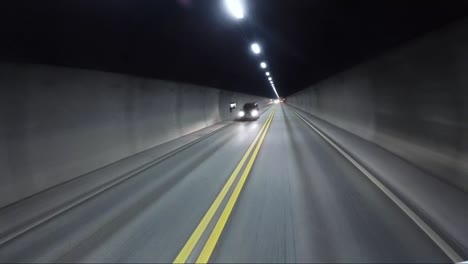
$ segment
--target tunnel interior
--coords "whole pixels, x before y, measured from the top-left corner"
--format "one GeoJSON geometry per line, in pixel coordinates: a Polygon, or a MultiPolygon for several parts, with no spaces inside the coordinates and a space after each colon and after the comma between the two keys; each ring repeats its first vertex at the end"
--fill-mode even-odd
{"type": "Polygon", "coordinates": [[[145,1],[5,1],[0,7],[0,262],[157,263],[257,262],[270,263],[326,262],[331,263],[459,263],[468,260],[468,53],[468,2],[406,1],[309,1],[177,0],[145,1]]]}

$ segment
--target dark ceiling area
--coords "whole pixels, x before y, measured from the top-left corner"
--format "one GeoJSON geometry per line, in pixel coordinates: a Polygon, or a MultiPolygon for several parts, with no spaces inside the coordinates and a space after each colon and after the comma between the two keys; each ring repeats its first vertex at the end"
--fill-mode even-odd
{"type": "Polygon", "coordinates": [[[49,64],[130,74],[139,76],[185,82],[271,97],[273,92],[259,63],[262,58],[267,61],[279,94],[285,96],[382,53],[389,49],[462,18],[468,13],[468,1],[367,0],[245,0],[246,18],[239,21],[232,18],[224,8],[222,0],[80,0],[32,1],[2,1],[0,5],[0,61],[49,64]],[[264,49],[259,58],[250,52],[249,45],[256,40],[264,49]]]}

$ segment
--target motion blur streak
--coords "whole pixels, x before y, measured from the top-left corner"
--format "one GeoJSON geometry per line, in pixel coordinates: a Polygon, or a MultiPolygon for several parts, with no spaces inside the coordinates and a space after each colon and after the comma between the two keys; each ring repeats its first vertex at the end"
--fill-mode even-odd
{"type": "Polygon", "coordinates": [[[224,198],[234,182],[237,176],[243,167],[245,162],[249,156],[252,150],[257,143],[262,134],[272,117],[271,113],[269,117],[258,134],[238,164],[226,183],[205,215],[187,242],[174,261],[174,263],[185,263],[187,259],[198,242],[200,238],[203,233],[219,207],[224,198]]]}
{"type": "Polygon", "coordinates": [[[447,263],[468,260],[468,48],[468,1],[421,1],[239,0],[127,0],[49,1],[0,1],[0,259],[0,263],[267,263],[447,263]]]}
{"type": "Polygon", "coordinates": [[[174,260],[228,181],[237,188],[235,196],[226,191],[225,197],[236,197],[226,206],[226,199],[218,205],[226,212],[222,218],[219,211],[213,214],[213,219],[223,219],[223,228],[216,228],[213,221],[206,226],[207,233],[216,230],[218,239],[210,240],[207,235],[202,235],[190,254],[174,262],[194,262],[206,243],[214,250],[199,260],[214,262],[442,262],[451,261],[444,253],[410,218],[356,168],[296,115],[288,105],[279,104],[269,109],[255,122],[237,122],[136,175],[88,201],[57,216],[1,246],[0,259],[4,262],[170,262],[174,260]],[[234,172],[240,172],[239,159],[247,163],[249,149],[257,154],[249,160],[240,185],[231,179],[234,172]],[[264,136],[260,152],[260,141],[254,149],[255,138],[266,134],[266,127],[253,126],[256,122],[265,123],[273,109],[277,109],[275,116],[271,118],[268,133],[264,136]],[[238,128],[247,127],[241,136],[238,128]]]}
{"type": "Polygon", "coordinates": [[[259,141],[246,167],[239,180],[220,217],[201,253],[196,262],[199,263],[208,263],[208,262],[228,220],[240,194],[254,163],[260,149],[262,145],[269,128],[271,124],[272,117],[275,115],[273,111],[271,118],[267,120],[265,129],[261,132],[261,136],[259,141]]]}

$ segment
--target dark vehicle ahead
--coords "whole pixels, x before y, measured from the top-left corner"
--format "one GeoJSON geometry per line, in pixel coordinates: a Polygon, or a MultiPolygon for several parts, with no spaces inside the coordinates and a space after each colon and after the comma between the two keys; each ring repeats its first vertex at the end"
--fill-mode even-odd
{"type": "Polygon", "coordinates": [[[246,120],[257,120],[259,117],[259,107],[257,103],[246,103],[243,107],[239,112],[238,115],[239,119],[246,120]]]}

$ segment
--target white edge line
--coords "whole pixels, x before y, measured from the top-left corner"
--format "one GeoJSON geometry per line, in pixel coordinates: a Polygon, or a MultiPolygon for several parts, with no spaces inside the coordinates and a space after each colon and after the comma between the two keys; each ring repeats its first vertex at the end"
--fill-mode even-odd
{"type": "Polygon", "coordinates": [[[360,171],[372,182],[384,193],[417,225],[425,232],[454,263],[463,263],[463,260],[450,245],[446,242],[427,224],[411,209],[400,199],[392,192],[386,187],[365,168],[341,148],[326,136],[312,124],[301,116],[298,112],[292,109],[299,118],[301,119],[319,135],[332,146],[350,162],[360,171]]]}

